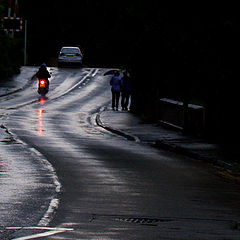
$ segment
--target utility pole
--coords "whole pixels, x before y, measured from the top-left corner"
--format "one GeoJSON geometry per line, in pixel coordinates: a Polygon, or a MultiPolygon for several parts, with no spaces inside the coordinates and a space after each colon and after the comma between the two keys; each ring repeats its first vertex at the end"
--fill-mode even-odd
{"type": "MultiPolygon", "coordinates": [[[[9,0],[8,14],[8,17],[11,17],[12,1],[13,0],[9,0]]],[[[13,38],[14,38],[14,31],[12,30],[13,31],[9,33],[9,36],[13,38]]]]}
{"type": "Polygon", "coordinates": [[[9,0],[8,13],[8,17],[11,17],[11,12],[12,4],[12,0],[9,0]]]}
{"type": "MultiPolygon", "coordinates": [[[[9,0],[8,11],[8,17],[4,17],[3,19],[5,22],[6,27],[5,31],[7,31],[8,32],[10,37],[14,38],[14,31],[20,32],[22,31],[23,19],[18,17],[17,18],[18,6],[18,0],[15,0],[14,10],[13,15],[13,17],[11,17],[12,5],[13,0],[9,0]]],[[[27,20],[25,20],[24,37],[24,65],[26,65],[26,60],[27,56],[26,52],[27,44],[27,20]]]]}
{"type": "MultiPolygon", "coordinates": [[[[12,0],[9,0],[8,13],[8,17],[11,17],[12,4],[12,0]]],[[[16,17],[18,8],[18,0],[15,0],[14,11],[14,12],[13,16],[16,17]]]]}
{"type": "Polygon", "coordinates": [[[26,64],[27,60],[26,62],[27,56],[26,52],[27,44],[27,20],[25,20],[25,27],[24,32],[25,30],[24,35],[24,65],[26,65],[26,64]]]}
{"type": "Polygon", "coordinates": [[[15,0],[14,13],[14,17],[18,16],[17,15],[18,7],[18,0],[15,0]]]}

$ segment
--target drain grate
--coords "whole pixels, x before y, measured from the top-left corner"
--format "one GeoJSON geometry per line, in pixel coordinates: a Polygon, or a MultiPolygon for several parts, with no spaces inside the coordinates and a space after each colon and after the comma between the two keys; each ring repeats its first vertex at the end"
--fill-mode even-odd
{"type": "Polygon", "coordinates": [[[126,218],[122,217],[117,217],[119,218],[115,218],[115,220],[129,223],[135,223],[143,225],[152,225],[156,226],[159,222],[168,222],[173,220],[165,219],[147,218],[138,218],[130,217],[126,218]]]}

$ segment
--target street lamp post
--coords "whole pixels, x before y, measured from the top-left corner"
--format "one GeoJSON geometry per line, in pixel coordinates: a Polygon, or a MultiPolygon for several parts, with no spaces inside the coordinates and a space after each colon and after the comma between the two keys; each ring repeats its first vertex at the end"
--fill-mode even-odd
{"type": "Polygon", "coordinates": [[[27,20],[25,20],[25,24],[24,35],[24,65],[26,65],[27,59],[26,49],[27,47],[27,20]]]}

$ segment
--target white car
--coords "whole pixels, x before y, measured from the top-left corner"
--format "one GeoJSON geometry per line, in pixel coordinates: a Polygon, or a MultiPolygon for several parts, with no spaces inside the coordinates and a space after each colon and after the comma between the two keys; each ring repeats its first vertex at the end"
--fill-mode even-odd
{"type": "Polygon", "coordinates": [[[58,58],[58,66],[60,67],[64,65],[71,64],[78,65],[82,65],[82,60],[83,56],[80,49],[77,47],[62,47],[59,53],[58,58]]]}

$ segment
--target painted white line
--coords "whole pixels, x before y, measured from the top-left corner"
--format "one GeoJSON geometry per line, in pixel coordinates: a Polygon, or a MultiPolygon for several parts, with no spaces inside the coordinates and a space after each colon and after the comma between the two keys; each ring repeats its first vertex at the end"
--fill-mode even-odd
{"type": "MultiPolygon", "coordinates": [[[[14,137],[16,140],[18,142],[22,144],[27,147],[33,153],[40,158],[40,160],[44,163],[44,167],[51,173],[51,177],[53,181],[53,183],[55,187],[55,193],[60,193],[61,189],[61,184],[58,179],[58,177],[54,168],[50,162],[43,156],[43,154],[36,149],[32,147],[31,147],[26,143],[21,140],[14,135],[14,137]]],[[[47,211],[41,219],[38,224],[38,226],[47,226],[51,220],[53,216],[54,210],[55,212],[57,208],[58,210],[59,201],[60,200],[56,198],[52,198],[47,211]]],[[[12,133],[9,134],[13,135],[12,133]]]]}
{"type": "Polygon", "coordinates": [[[12,240],[24,240],[40,238],[49,236],[61,233],[68,231],[72,231],[75,229],[71,228],[60,228],[42,227],[8,227],[5,229],[12,230],[23,230],[21,229],[30,230],[34,229],[41,230],[49,230],[46,232],[40,233],[27,236],[19,237],[20,238],[15,238],[12,240]]]}
{"type": "Polygon", "coordinates": [[[99,69],[95,69],[94,73],[92,73],[92,77],[93,77],[98,73],[99,69]]]}
{"type": "Polygon", "coordinates": [[[24,240],[33,239],[45,237],[53,235],[64,232],[65,231],[48,231],[48,232],[37,234],[32,235],[28,236],[26,236],[18,238],[14,238],[13,240],[24,240]]]}
{"type": "Polygon", "coordinates": [[[54,231],[52,230],[57,231],[72,231],[75,229],[71,228],[63,228],[59,227],[61,228],[55,227],[45,227],[35,226],[32,226],[28,227],[6,227],[7,230],[19,230],[23,229],[30,230],[36,230],[34,229],[41,230],[49,230],[54,231]]]}
{"type": "MultiPolygon", "coordinates": [[[[47,169],[52,173],[52,176],[53,182],[55,186],[55,192],[58,193],[61,191],[61,184],[59,181],[55,170],[51,163],[43,156],[43,154],[36,149],[34,148],[30,148],[30,150],[40,157],[46,168],[47,169]]],[[[53,198],[50,203],[47,211],[41,219],[38,224],[38,226],[47,226],[51,220],[53,216],[54,210],[55,212],[57,208],[58,210],[59,203],[59,199],[53,198]]]]}
{"type": "MultiPolygon", "coordinates": [[[[65,95],[70,92],[79,85],[83,82],[84,82],[85,79],[91,75],[93,76],[94,73],[91,73],[94,71],[92,70],[91,72],[86,75],[77,83],[72,87],[65,92],[62,96],[65,95]]],[[[98,72],[98,69],[95,69],[95,72],[97,70],[98,72]]]]}
{"type": "MultiPolygon", "coordinates": [[[[54,184],[56,186],[55,190],[57,194],[58,193],[61,191],[61,183],[59,181],[55,170],[51,163],[44,157],[42,153],[41,153],[37,150],[35,148],[29,147],[29,149],[33,152],[39,157],[40,157],[43,162],[44,162],[45,166],[52,174],[52,176],[51,176],[53,180],[54,184]]],[[[28,144],[26,144],[20,140],[18,139],[21,143],[26,145],[28,144]]]]}

